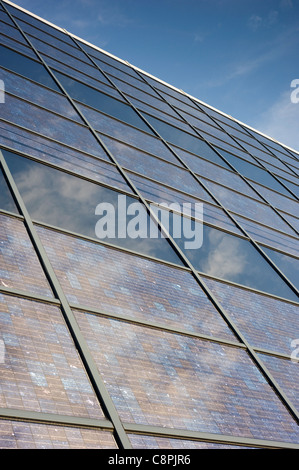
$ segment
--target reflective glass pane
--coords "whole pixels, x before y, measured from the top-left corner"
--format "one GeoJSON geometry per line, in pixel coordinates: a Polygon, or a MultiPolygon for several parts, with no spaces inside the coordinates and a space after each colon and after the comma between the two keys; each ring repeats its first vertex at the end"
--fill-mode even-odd
{"type": "MultiPolygon", "coordinates": [[[[35,154],[40,160],[57,165],[61,168],[69,170],[81,176],[84,176],[98,182],[121,189],[132,194],[133,192],[124,179],[118,170],[115,165],[109,163],[94,157],[74,151],[63,151],[63,149],[58,149],[58,151],[50,153],[35,152],[35,154]]],[[[5,156],[11,154],[12,158],[14,154],[4,149],[5,156]]]]}
{"type": "MultiPolygon", "coordinates": [[[[6,93],[5,102],[5,106],[1,108],[2,112],[2,118],[27,129],[36,132],[53,139],[97,156],[103,156],[103,151],[100,145],[89,129],[84,126],[69,120],[40,107],[10,95],[6,93]]],[[[16,128],[16,133],[19,131],[16,128]]]]}
{"type": "Polygon", "coordinates": [[[17,52],[0,45],[1,66],[20,74],[30,79],[55,90],[60,92],[60,90],[46,69],[42,64],[32,60],[17,52]]]}
{"type": "Polygon", "coordinates": [[[0,209],[16,213],[20,213],[19,212],[12,196],[4,176],[2,171],[0,168],[0,189],[1,187],[0,194],[0,209]]]}
{"type": "MultiPolygon", "coordinates": [[[[298,370],[298,356],[295,352],[295,360],[284,360],[273,356],[265,355],[260,354],[259,356],[284,392],[293,405],[298,409],[299,407],[299,396],[298,389],[299,391],[298,370]]],[[[291,345],[291,355],[295,348],[291,345]]],[[[298,339],[295,343],[295,347],[298,346],[298,339]]]]}
{"type": "Polygon", "coordinates": [[[237,191],[241,192],[242,194],[246,194],[257,199],[260,199],[256,192],[238,175],[232,171],[224,169],[223,166],[225,165],[224,161],[221,167],[211,162],[202,159],[183,150],[174,148],[176,152],[188,166],[190,169],[198,175],[202,176],[217,182],[237,191]]]}
{"type": "MultiPolygon", "coordinates": [[[[284,254],[263,246],[262,249],[282,272],[293,284],[299,290],[299,260],[288,255],[284,254]]],[[[299,255],[299,252],[296,254],[299,255]]]]}
{"type": "MultiPolygon", "coordinates": [[[[186,193],[181,193],[174,189],[169,188],[153,181],[147,180],[147,179],[133,173],[127,172],[131,180],[143,196],[150,201],[160,204],[161,202],[169,204],[178,203],[183,207],[183,203],[189,203],[191,207],[191,216],[196,218],[195,207],[195,203],[203,202],[203,218],[205,222],[215,225],[236,233],[241,234],[240,230],[236,226],[224,212],[220,207],[207,203],[205,193],[201,196],[206,200],[196,199],[186,193]]],[[[200,193],[198,193],[199,198],[200,193]]]]}
{"type": "Polygon", "coordinates": [[[102,139],[114,156],[120,165],[126,168],[159,181],[196,196],[212,202],[212,199],[189,172],[178,167],[144,153],[138,150],[102,135],[102,139]]]}
{"type": "Polygon", "coordinates": [[[298,442],[299,429],[289,413],[244,350],[222,346],[218,344],[156,330],[80,312],[75,312],[77,321],[122,420],[133,423],[239,436],[298,442]]]}
{"type": "MultiPolygon", "coordinates": [[[[76,47],[74,41],[71,46],[71,44],[67,43],[63,40],[63,41],[52,35],[47,34],[46,32],[36,28],[21,20],[18,20],[18,24],[25,33],[33,36],[44,41],[54,47],[56,47],[84,61],[91,63],[87,57],[80,49],[76,47]]],[[[39,28],[43,28],[43,24],[41,23],[39,28]]]]}
{"type": "MultiPolygon", "coordinates": [[[[74,170],[76,167],[79,174],[86,176],[91,176],[88,172],[92,160],[94,165],[101,164],[101,161],[89,155],[84,151],[78,151],[61,143],[53,141],[24,129],[19,128],[9,123],[0,121],[0,127],[1,143],[7,147],[13,150],[22,152],[30,156],[34,156],[38,158],[55,164],[59,163],[63,167],[74,170]],[[87,163],[82,164],[82,160],[87,163]]],[[[102,160],[108,160],[108,156],[101,146],[98,146],[97,156],[102,160]]],[[[92,173],[92,178],[96,180],[99,176],[99,174],[93,171],[92,173]]]]}
{"type": "Polygon", "coordinates": [[[43,271],[35,251],[28,234],[22,221],[17,219],[0,214],[0,285],[6,288],[18,289],[33,294],[42,295],[48,297],[53,297],[52,291],[43,271]]]}
{"type": "Polygon", "coordinates": [[[196,281],[189,272],[175,268],[150,260],[87,241],[79,240],[70,236],[39,227],[37,231],[48,254],[51,263],[70,302],[117,315],[124,315],[142,321],[147,321],[166,326],[228,339],[233,341],[237,341],[235,337],[196,281]]]}
{"type": "Polygon", "coordinates": [[[30,411],[96,418],[103,418],[104,416],[73,341],[67,327],[60,310],[57,306],[5,295],[0,295],[1,316],[0,314],[1,336],[4,346],[4,363],[0,362],[1,378],[1,403],[3,407],[30,411]]]}
{"type": "Polygon", "coordinates": [[[7,24],[1,21],[0,22],[0,28],[1,34],[5,35],[19,42],[27,44],[27,43],[22,35],[14,26],[10,25],[7,24]]]}
{"type": "Polygon", "coordinates": [[[149,134],[142,132],[136,128],[128,125],[124,123],[83,105],[78,104],[79,108],[90,123],[97,131],[111,136],[151,154],[156,155],[159,157],[172,162],[178,164],[178,160],[161,140],[149,134]]]}
{"type": "MultiPolygon", "coordinates": [[[[194,135],[188,134],[182,131],[178,128],[172,126],[149,115],[144,115],[150,123],[157,131],[161,137],[167,141],[185,149],[202,157],[220,164],[225,165],[222,159],[202,140],[194,135]]],[[[191,127],[189,132],[192,132],[191,127]]]]}
{"type": "Polygon", "coordinates": [[[290,215],[279,211],[282,215],[291,225],[298,233],[299,231],[299,219],[298,217],[294,217],[290,215]]]}
{"type": "Polygon", "coordinates": [[[291,229],[271,207],[254,199],[249,198],[239,193],[238,194],[231,190],[215,183],[201,178],[204,183],[210,190],[224,207],[229,210],[261,223],[282,231],[294,236],[295,232],[291,229]]]}
{"type": "Polygon", "coordinates": [[[4,156],[29,212],[33,219],[77,233],[102,240],[152,256],[181,264],[179,259],[166,239],[149,237],[152,221],[151,222],[144,206],[138,203],[136,199],[121,194],[115,191],[28,159],[8,153],[4,156]]]}
{"type": "Polygon", "coordinates": [[[242,288],[204,277],[203,278],[205,283],[214,295],[244,337],[253,347],[262,348],[282,354],[290,355],[291,351],[291,341],[296,337],[296,331],[298,323],[298,318],[299,306],[294,304],[242,288]]]}
{"type": "MultiPolygon", "coordinates": [[[[298,297],[285,283],[282,279],[272,268],[248,240],[243,239],[209,226],[202,225],[198,222],[188,225],[186,220],[186,226],[185,233],[182,229],[182,236],[174,239],[196,269],[206,274],[227,280],[259,290],[290,299],[298,301],[298,297]],[[196,242],[199,238],[200,230],[204,231],[202,237],[203,241],[201,246],[197,249],[196,242]],[[192,243],[188,249],[188,242],[192,243]]],[[[170,224],[170,228],[175,225],[170,224]]]]}
{"type": "Polygon", "coordinates": [[[32,24],[32,25],[41,29],[61,39],[72,44],[72,41],[67,34],[58,29],[53,27],[46,23],[26,13],[17,8],[16,8],[11,5],[7,4],[5,5],[8,10],[16,19],[18,18],[27,22],[28,23],[32,24]]]}
{"type": "Polygon", "coordinates": [[[271,228],[246,219],[237,215],[233,215],[237,221],[250,237],[257,241],[294,255],[298,257],[299,249],[299,242],[298,238],[288,236],[287,234],[271,229],[271,228]]]}
{"type": "Polygon", "coordinates": [[[48,66],[52,68],[55,74],[55,70],[63,73],[67,75],[71,75],[71,77],[91,86],[111,95],[119,99],[123,99],[122,98],[119,92],[111,86],[103,83],[101,72],[96,69],[91,69],[88,75],[82,72],[68,66],[47,56],[42,56],[48,66]]]}
{"type": "Polygon", "coordinates": [[[223,444],[212,442],[201,442],[193,440],[169,438],[167,437],[161,437],[146,435],[138,435],[130,434],[129,438],[134,449],[238,449],[243,447],[227,444],[223,444]]]}
{"type": "Polygon", "coordinates": [[[289,192],[269,173],[261,168],[237,157],[223,150],[221,152],[228,162],[232,164],[237,171],[244,176],[255,181],[271,188],[286,195],[290,196],[289,192]]]}
{"type": "Polygon", "coordinates": [[[118,448],[111,432],[94,429],[81,428],[78,426],[74,427],[51,424],[27,422],[8,420],[0,420],[1,431],[0,440],[0,448],[3,449],[116,449],[118,448]]]}
{"type": "Polygon", "coordinates": [[[77,112],[64,95],[55,92],[32,82],[31,81],[0,68],[0,75],[5,84],[5,91],[44,107],[63,116],[81,123],[82,125],[82,121],[77,112]]]}
{"type": "MultiPolygon", "coordinates": [[[[36,60],[36,55],[32,48],[11,38],[0,33],[0,41],[2,46],[6,46],[11,50],[13,49],[14,52],[19,51],[16,53],[20,52],[36,60]]],[[[2,52],[0,49],[0,54],[2,58],[2,52]]]]}
{"type": "Polygon", "coordinates": [[[294,199],[291,199],[291,195],[289,194],[290,198],[266,188],[258,184],[252,183],[255,189],[264,197],[266,201],[274,207],[281,210],[292,214],[298,217],[299,213],[299,202],[294,199]]]}
{"type": "Polygon", "coordinates": [[[124,102],[117,100],[110,96],[102,93],[101,92],[74,80],[56,71],[55,74],[69,95],[73,98],[101,111],[102,112],[143,130],[149,132],[151,132],[149,128],[132,108],[124,102]]]}

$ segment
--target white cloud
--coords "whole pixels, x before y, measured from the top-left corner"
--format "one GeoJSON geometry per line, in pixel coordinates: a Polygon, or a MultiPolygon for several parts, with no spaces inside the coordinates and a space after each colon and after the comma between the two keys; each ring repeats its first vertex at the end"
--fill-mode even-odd
{"type": "Polygon", "coordinates": [[[291,100],[291,92],[294,90],[290,88],[290,90],[283,93],[281,95],[273,105],[263,113],[257,121],[252,126],[269,136],[290,147],[298,151],[299,151],[299,134],[298,130],[299,116],[299,103],[293,103],[291,100]]]}

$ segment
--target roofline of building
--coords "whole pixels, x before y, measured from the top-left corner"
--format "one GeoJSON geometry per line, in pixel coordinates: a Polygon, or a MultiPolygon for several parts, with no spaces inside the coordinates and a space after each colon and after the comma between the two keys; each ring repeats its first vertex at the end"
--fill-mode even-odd
{"type": "Polygon", "coordinates": [[[127,61],[116,56],[101,48],[70,32],[65,29],[54,24],[46,20],[18,5],[9,0],[3,0],[3,2],[8,4],[39,20],[60,31],[67,34],[72,37],[87,45],[112,58],[126,65],[128,65],[132,68],[166,86],[172,88],[175,92],[181,93],[195,101],[226,117],[246,128],[253,131],[275,143],[276,143],[288,149],[298,155],[299,159],[299,151],[298,151],[279,141],[246,124],[230,115],[227,114],[197,98],[189,94],[183,90],[176,87],[154,76],[148,72],[141,69],[127,61]]]}

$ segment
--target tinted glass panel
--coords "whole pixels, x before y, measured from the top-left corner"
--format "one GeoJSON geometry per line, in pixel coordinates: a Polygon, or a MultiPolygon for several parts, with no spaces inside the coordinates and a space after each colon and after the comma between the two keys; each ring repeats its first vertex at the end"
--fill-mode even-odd
{"type": "Polygon", "coordinates": [[[27,422],[8,420],[1,420],[0,425],[1,429],[0,444],[0,449],[118,449],[112,433],[96,429],[89,429],[77,427],[65,426],[51,424],[27,422]]]}
{"type": "Polygon", "coordinates": [[[0,215],[0,225],[1,229],[0,240],[0,285],[9,288],[16,289],[33,294],[41,295],[53,298],[53,294],[41,266],[24,224],[21,220],[1,214],[0,215]]]}
{"type": "Polygon", "coordinates": [[[6,295],[0,295],[0,306],[1,310],[0,321],[2,337],[5,347],[5,363],[0,363],[1,377],[1,401],[6,407],[47,413],[55,413],[63,415],[90,417],[100,419],[104,416],[90,383],[77,349],[69,332],[61,312],[57,306],[42,303],[6,295]]]}
{"type": "Polygon", "coordinates": [[[237,171],[244,176],[273,189],[289,196],[290,196],[289,192],[269,173],[261,168],[241,159],[232,155],[222,150],[219,152],[222,153],[224,157],[228,160],[228,162],[232,164],[237,171]]]}
{"type": "MultiPolygon", "coordinates": [[[[299,396],[298,389],[299,391],[298,368],[298,356],[296,351],[295,353],[295,360],[286,360],[275,357],[268,355],[264,355],[260,354],[259,356],[284,392],[293,405],[298,409],[299,407],[299,396]]],[[[295,343],[295,347],[298,346],[298,339],[295,343]]]]}
{"type": "Polygon", "coordinates": [[[1,209],[12,212],[17,213],[19,212],[14,201],[7,184],[1,169],[0,170],[0,209],[1,209]]]}
{"type": "MultiPolygon", "coordinates": [[[[226,166],[222,159],[202,140],[198,138],[194,135],[188,134],[184,132],[179,129],[157,119],[149,115],[144,115],[150,123],[157,131],[162,138],[180,147],[184,148],[189,151],[209,160],[213,161],[223,166],[226,166]]],[[[192,131],[190,127],[190,132],[192,131]]]]}
{"type": "Polygon", "coordinates": [[[175,235],[172,229],[175,225],[170,212],[171,223],[169,225],[170,233],[174,235],[175,240],[178,245],[186,255],[196,269],[206,274],[227,280],[259,290],[290,299],[298,301],[298,297],[285,283],[282,279],[259,253],[249,241],[219,230],[194,221],[188,225],[185,217],[184,219],[185,227],[183,226],[179,237],[175,235]],[[202,244],[197,249],[197,243],[200,239],[202,233],[202,244]],[[191,247],[187,246],[191,241],[191,247]]]}
{"type": "Polygon", "coordinates": [[[102,135],[102,139],[114,156],[118,162],[123,167],[144,175],[178,189],[212,202],[212,199],[189,172],[178,167],[144,153],[138,150],[102,135]]]}
{"type": "Polygon", "coordinates": [[[291,351],[290,346],[293,339],[298,337],[296,333],[294,337],[294,328],[298,323],[298,305],[269,296],[232,285],[204,277],[204,282],[219,301],[224,309],[250,344],[255,347],[277,352],[289,356],[291,351]]]}
{"type": "Polygon", "coordinates": [[[43,65],[30,59],[17,52],[0,45],[0,49],[1,65],[2,66],[22,75],[30,79],[55,90],[60,91],[60,90],[43,65]]]}
{"type": "Polygon", "coordinates": [[[77,305],[83,305],[116,315],[122,315],[142,321],[149,321],[170,327],[178,328],[203,334],[225,338],[233,341],[237,340],[215,308],[209,300],[190,272],[147,259],[85,240],[80,240],[65,234],[55,232],[39,226],[37,230],[48,254],[49,258],[69,301],[77,305]],[[64,272],[60,269],[63,264],[64,272]]]}
{"type": "Polygon", "coordinates": [[[288,279],[293,283],[293,285],[299,289],[299,260],[282,253],[276,251],[265,247],[262,247],[263,250],[288,279]]]}
{"type": "MultiPolygon", "coordinates": [[[[6,94],[5,101],[5,105],[1,109],[3,118],[15,124],[46,136],[52,139],[57,140],[67,145],[76,147],[85,152],[89,152],[93,155],[102,156],[103,152],[99,143],[88,128],[63,117],[53,113],[45,109],[8,94],[6,94]]],[[[16,134],[20,131],[16,126],[14,130],[16,134]]]]}
{"type": "Polygon", "coordinates": [[[70,103],[65,96],[64,96],[30,81],[13,73],[0,68],[0,74],[5,84],[5,91],[25,99],[71,119],[81,123],[82,125],[82,121],[75,109],[70,103]]]}
{"type": "Polygon", "coordinates": [[[217,433],[251,437],[298,442],[299,430],[294,420],[244,350],[168,333],[79,312],[75,312],[77,321],[108,389],[121,418],[126,422],[217,433]]]}
{"type": "Polygon", "coordinates": [[[167,240],[160,238],[149,238],[150,222],[144,206],[130,206],[138,200],[123,195],[123,199],[119,200],[120,193],[89,182],[25,158],[10,154],[5,154],[6,160],[29,212],[33,219],[84,235],[106,241],[110,243],[180,264],[179,258],[171,248],[167,240]],[[101,203],[105,203],[102,213],[96,214],[96,207],[101,203]],[[127,216],[129,205],[131,214],[127,216]],[[100,223],[100,227],[96,233],[96,228],[100,223]]]}
{"type": "Polygon", "coordinates": [[[125,122],[148,132],[150,132],[149,128],[141,119],[138,115],[131,107],[124,103],[83,84],[76,81],[58,72],[54,72],[63,86],[71,97],[101,111],[102,112],[112,116],[125,122]]]}

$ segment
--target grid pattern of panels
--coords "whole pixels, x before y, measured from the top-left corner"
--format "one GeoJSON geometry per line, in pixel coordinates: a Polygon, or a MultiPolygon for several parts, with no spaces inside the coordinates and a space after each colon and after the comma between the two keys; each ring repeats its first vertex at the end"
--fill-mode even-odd
{"type": "Polygon", "coordinates": [[[105,312],[124,315],[141,320],[147,320],[179,328],[183,325],[188,330],[206,335],[218,336],[228,340],[235,340],[234,336],[220,315],[189,272],[169,267],[163,264],[141,258],[100,245],[61,234],[39,227],[38,232],[66,295],[71,303],[91,308],[98,308],[105,312]]]}
{"type": "Polygon", "coordinates": [[[288,303],[234,286],[206,278],[206,283],[218,299],[225,310],[227,311],[251,344],[255,347],[267,349],[279,353],[289,355],[291,354],[291,341],[299,336],[298,315],[298,306],[288,303]]]}
{"type": "Polygon", "coordinates": [[[298,442],[299,429],[263,377],[244,351],[168,333],[145,328],[76,311],[76,317],[119,413],[124,422],[161,426],[196,431],[220,433],[248,437],[298,442]],[[279,425],[284,421],[284,426],[279,425]]]}
{"type": "Polygon", "coordinates": [[[0,448],[3,449],[117,449],[116,443],[111,433],[99,430],[91,429],[87,429],[76,427],[71,427],[25,422],[5,420],[0,420],[0,448]]]}
{"type": "Polygon", "coordinates": [[[0,300],[1,304],[1,345],[3,349],[1,356],[1,406],[11,408],[75,416],[94,417],[102,418],[103,414],[63,318],[61,312],[58,307],[24,299],[15,298],[1,294],[0,300]]]}
{"type": "Polygon", "coordinates": [[[1,228],[0,241],[1,252],[0,250],[0,280],[2,286],[15,289],[19,289],[32,294],[53,297],[51,289],[40,264],[26,229],[22,221],[0,214],[0,224],[1,228]]]}
{"type": "MultiPolygon", "coordinates": [[[[180,241],[172,240],[164,245],[173,255],[165,259],[148,247],[145,240],[141,251],[131,245],[115,248],[110,244],[92,242],[86,236],[51,228],[49,220],[42,219],[43,225],[32,224],[28,200],[24,203],[20,180],[13,177],[6,165],[5,152],[0,152],[5,194],[0,197],[0,337],[1,403],[5,418],[0,423],[0,448],[114,448],[118,447],[187,449],[247,447],[261,439],[287,446],[299,443],[297,361],[291,360],[298,321],[298,302],[284,300],[263,291],[261,283],[250,289],[225,277],[220,281],[215,272],[202,276],[197,272],[199,259],[181,249],[180,241]],[[10,189],[20,208],[27,206],[19,215],[10,197],[10,189]],[[229,442],[227,436],[238,437],[238,446],[229,442]],[[214,432],[217,443],[203,436],[214,432]]],[[[0,1],[1,41],[1,78],[8,84],[0,122],[0,149],[13,152],[76,175],[77,181],[90,180],[135,196],[147,203],[187,203],[204,202],[205,233],[220,233],[247,244],[258,243],[291,255],[294,268],[298,257],[298,154],[162,82],[5,2],[0,1]]],[[[208,236],[203,251],[208,260],[217,251],[208,236]]],[[[279,281],[286,287],[287,275],[283,267],[279,281]]],[[[220,263],[217,273],[225,271],[226,263],[220,263]]],[[[257,260],[256,269],[262,273],[262,261],[257,260]]],[[[274,274],[275,258],[267,278],[274,274]]],[[[299,294],[292,288],[293,300],[299,294]]]]}

